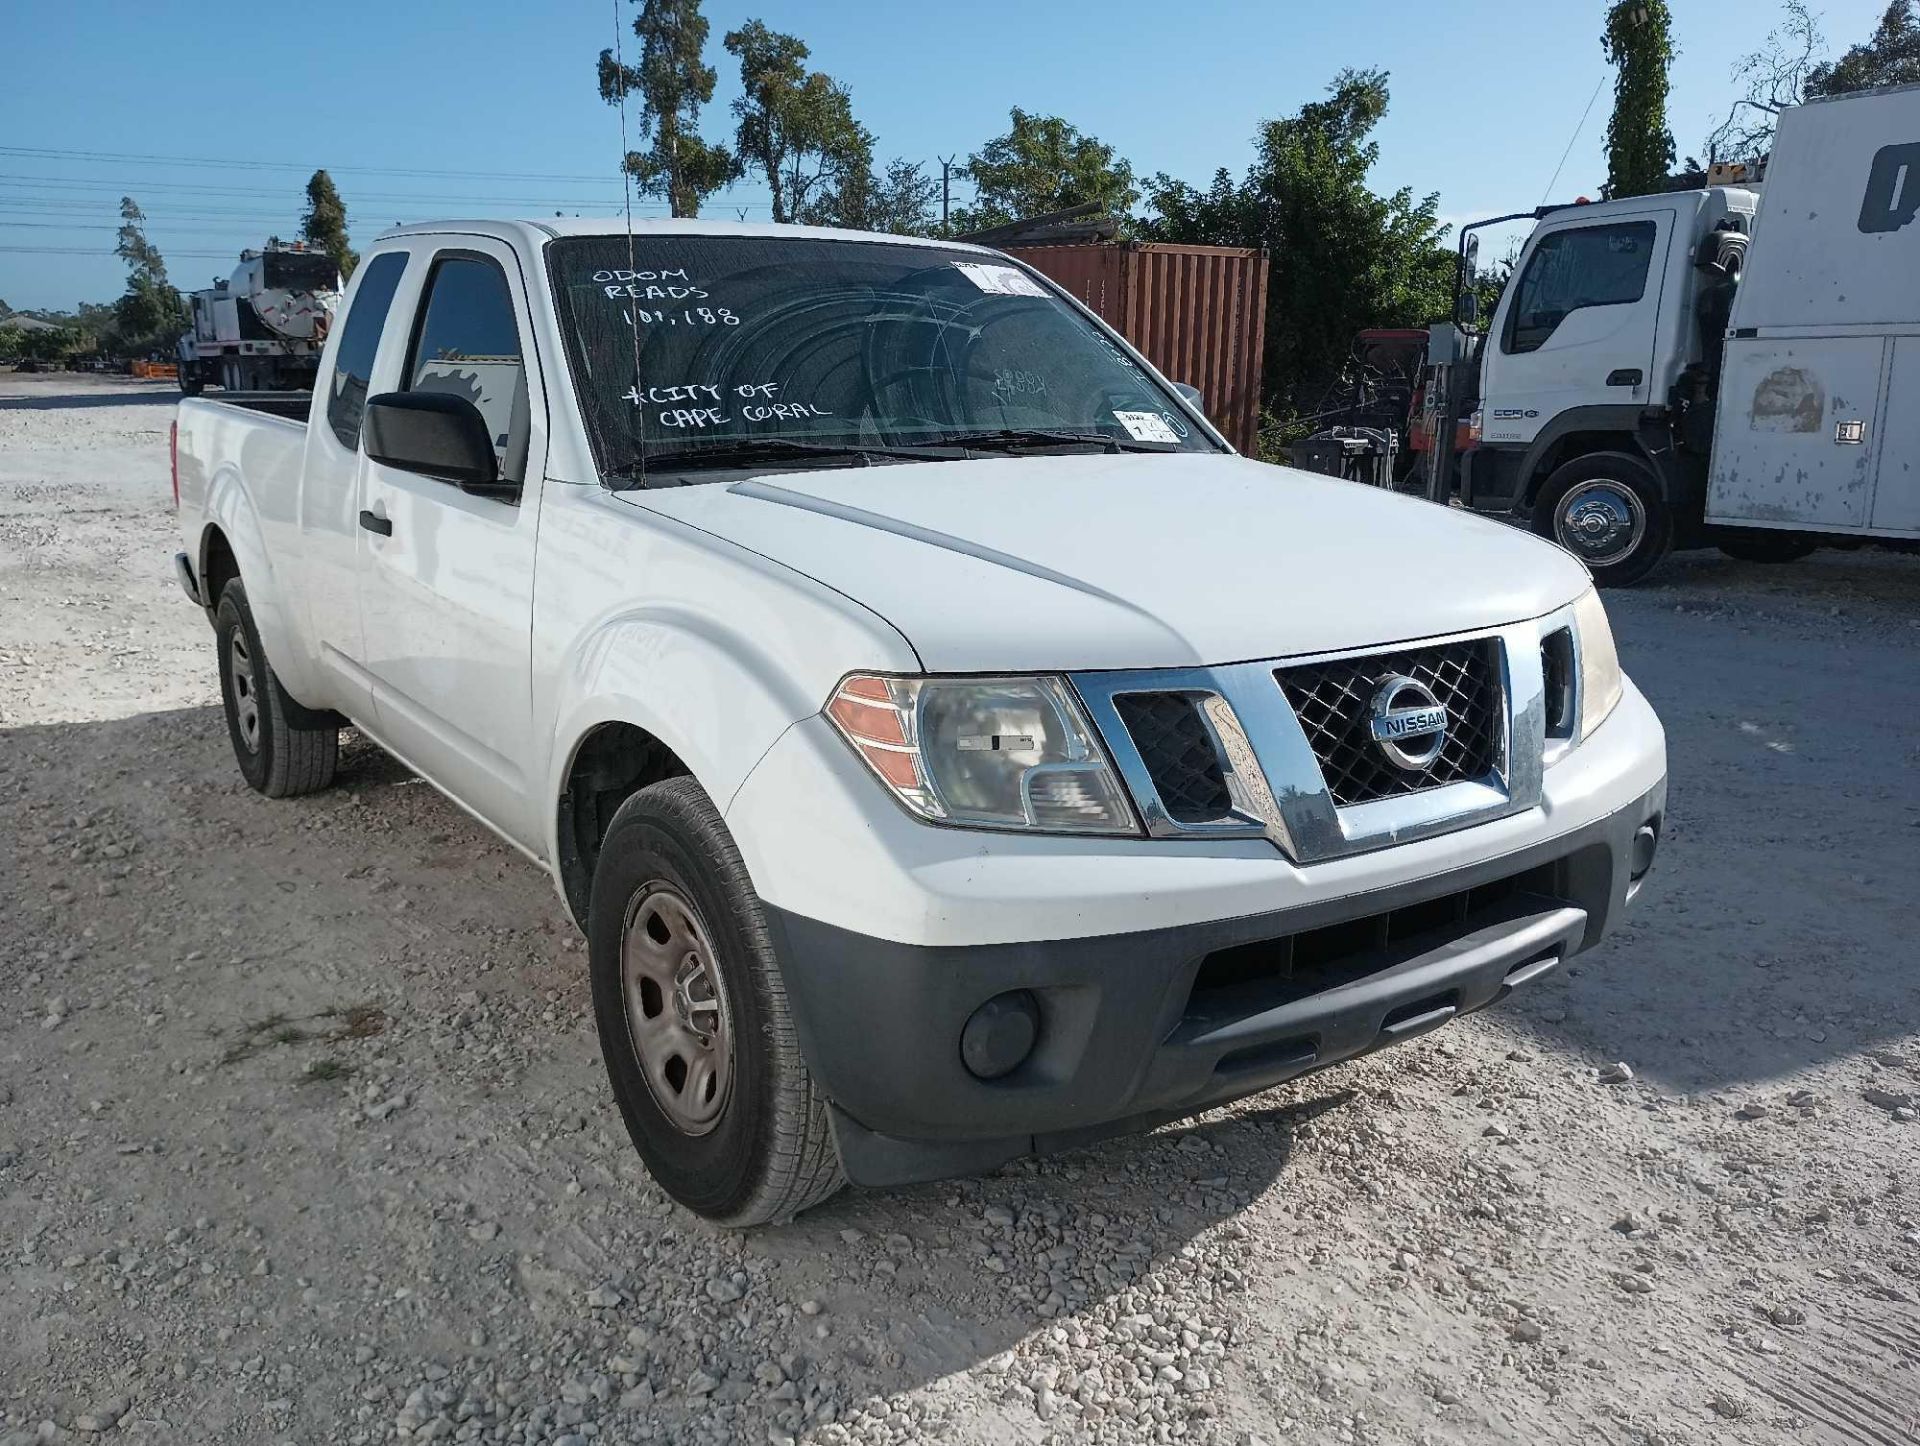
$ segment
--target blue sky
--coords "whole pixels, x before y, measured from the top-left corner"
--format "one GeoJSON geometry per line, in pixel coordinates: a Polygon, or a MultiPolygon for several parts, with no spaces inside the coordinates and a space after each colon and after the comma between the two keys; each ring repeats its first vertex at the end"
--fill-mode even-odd
{"type": "MultiPolygon", "coordinates": [[[[0,96],[0,298],[20,309],[110,299],[123,289],[124,269],[110,253],[119,194],[138,198],[177,285],[201,285],[270,233],[295,234],[306,174],[323,164],[337,176],[360,242],[392,222],[443,215],[610,214],[619,206],[617,115],[595,93],[593,61],[633,11],[629,0],[332,0],[325,5],[13,0],[0,96]]],[[[964,155],[1004,128],[1010,106],[1059,114],[1118,148],[1143,176],[1162,170],[1203,184],[1217,167],[1244,168],[1255,123],[1314,98],[1343,65],[1390,69],[1394,103],[1380,130],[1376,187],[1439,191],[1443,216],[1459,220],[1537,205],[1598,86],[1553,198],[1598,190],[1611,85],[1598,42],[1606,0],[1362,0],[1304,5],[1285,0],[1109,0],[1103,5],[969,0],[968,4],[902,5],[896,0],[709,0],[710,61],[721,75],[706,134],[727,135],[736,83],[719,37],[750,15],[805,38],[816,65],[846,83],[883,156],[964,155]]],[[[1680,55],[1673,70],[1672,122],[1681,151],[1694,150],[1733,96],[1728,70],[1778,16],[1771,0],[1672,0],[1680,55]]],[[[1868,34],[1885,0],[1815,0],[1835,53],[1868,34]]],[[[765,217],[765,191],[746,183],[710,204],[710,215],[765,217]]]]}

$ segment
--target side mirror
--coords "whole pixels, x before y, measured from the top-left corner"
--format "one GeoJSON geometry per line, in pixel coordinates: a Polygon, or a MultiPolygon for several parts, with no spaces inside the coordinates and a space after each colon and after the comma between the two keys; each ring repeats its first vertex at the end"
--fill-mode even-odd
{"type": "Polygon", "coordinates": [[[1466,325],[1471,326],[1478,322],[1480,313],[1479,302],[1479,297],[1476,291],[1468,288],[1461,296],[1462,320],[1466,325]]]}
{"type": "Polygon", "coordinates": [[[443,393],[406,392],[383,394],[369,399],[365,407],[363,434],[368,458],[385,465],[454,484],[475,495],[508,498],[518,496],[520,484],[499,478],[497,455],[488,426],[479,408],[465,398],[443,393]]]}
{"type": "Polygon", "coordinates": [[[1204,415],[1204,400],[1203,395],[1199,389],[1189,384],[1181,382],[1173,382],[1173,388],[1181,397],[1197,411],[1204,415]]]}

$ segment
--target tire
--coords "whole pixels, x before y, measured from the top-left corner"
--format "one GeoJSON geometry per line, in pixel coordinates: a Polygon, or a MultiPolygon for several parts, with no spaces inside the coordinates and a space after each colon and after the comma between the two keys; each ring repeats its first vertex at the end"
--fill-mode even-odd
{"type": "Polygon", "coordinates": [[[269,797],[282,798],[314,793],[331,785],[337,766],[339,729],[336,725],[304,726],[316,718],[287,695],[269,666],[240,579],[227,582],[214,615],[221,689],[229,734],[240,769],[250,787],[269,797]]]}
{"type": "Polygon", "coordinates": [[[1771,564],[1798,561],[1818,550],[1819,544],[1791,533],[1754,532],[1735,536],[1722,536],[1717,542],[1720,551],[1728,557],[1747,562],[1771,564]]]}
{"type": "Polygon", "coordinates": [[[676,1201],[715,1224],[736,1229],[785,1220],[833,1195],[844,1183],[822,1095],[802,1059],[777,959],[759,902],[737,848],[712,802],[692,778],[682,776],[648,786],[624,801],[608,828],[596,867],[588,924],[591,985],[598,1030],[609,1079],[633,1144],[655,1181],[676,1201]]]}
{"type": "Polygon", "coordinates": [[[188,397],[197,397],[203,393],[205,384],[197,370],[189,364],[182,362],[177,367],[179,389],[182,395],[188,397]]]}
{"type": "Polygon", "coordinates": [[[1608,587],[1629,586],[1643,579],[1673,548],[1673,520],[1654,472],[1641,459],[1622,452],[1600,452],[1574,458],[1553,471],[1532,507],[1532,528],[1585,562],[1598,585],[1608,587]]]}

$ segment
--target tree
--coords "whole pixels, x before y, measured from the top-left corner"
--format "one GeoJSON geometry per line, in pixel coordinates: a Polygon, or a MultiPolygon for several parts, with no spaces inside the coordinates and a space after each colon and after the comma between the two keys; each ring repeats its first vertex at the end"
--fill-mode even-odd
{"type": "Polygon", "coordinates": [[[1671,37],[1671,20],[1666,0],[1616,0],[1609,11],[1602,43],[1605,56],[1616,65],[1615,105],[1607,130],[1608,177],[1605,192],[1609,199],[1664,192],[1676,152],[1666,113],[1669,84],[1668,70],[1674,53],[1671,37]]]}
{"type": "Polygon", "coordinates": [[[1804,101],[1810,77],[1823,66],[1820,58],[1826,46],[1817,20],[1803,0],[1786,0],[1782,22],[1767,34],[1762,47],[1736,61],[1731,75],[1742,91],[1723,120],[1709,135],[1704,149],[1709,162],[1753,160],[1769,151],[1779,111],[1804,101]]]}
{"type": "Polygon", "coordinates": [[[1147,184],[1153,214],[1140,227],[1148,240],[1265,248],[1271,259],[1262,392],[1282,428],[1317,400],[1347,357],[1355,332],[1369,326],[1419,326],[1450,314],[1455,261],[1437,217],[1438,195],[1416,201],[1408,188],[1380,197],[1366,183],[1379,151],[1370,137],[1389,105],[1388,75],[1384,72],[1343,70],[1334,80],[1327,99],[1306,104],[1295,116],[1263,122],[1255,136],[1256,158],[1238,184],[1223,168],[1205,192],[1161,174],[1147,184]]]}
{"type": "Polygon", "coordinates": [[[331,257],[339,268],[343,282],[350,277],[357,263],[357,256],[349,244],[345,207],[328,172],[321,168],[315,171],[306,186],[307,208],[303,216],[301,233],[306,242],[331,257]]]}
{"type": "Polygon", "coordinates": [[[625,65],[611,49],[601,51],[598,63],[599,91],[608,104],[623,105],[625,96],[638,91],[643,101],[637,136],[649,149],[627,151],[623,164],[642,194],[666,198],[674,217],[696,217],[705,198],[739,177],[740,163],[728,148],[708,143],[699,134],[699,108],[712,100],[717,76],[702,60],[709,27],[697,0],[635,0],[641,9],[632,26],[642,46],[638,65],[625,65]]]}
{"type": "Polygon", "coordinates": [[[1920,19],[1916,19],[1913,0],[1891,0],[1872,36],[1866,42],[1853,46],[1835,63],[1818,65],[1807,78],[1806,91],[1808,97],[1838,95],[1891,85],[1920,83],[1920,19]]]}
{"type": "Polygon", "coordinates": [[[902,235],[926,237],[939,234],[941,229],[936,207],[941,188],[939,180],[927,174],[922,164],[897,158],[888,162],[884,172],[870,175],[865,190],[865,210],[859,214],[846,216],[841,223],[863,229],[902,235]]]}
{"type": "Polygon", "coordinates": [[[122,220],[115,251],[129,266],[128,289],[115,304],[114,346],[127,354],[164,348],[170,350],[175,337],[185,327],[185,309],[180,295],[167,280],[165,264],[158,249],[144,236],[144,214],[132,197],[123,197],[120,210],[122,220]]]}
{"type": "Polygon", "coordinates": [[[1084,134],[1061,118],[1036,115],[1013,108],[1009,133],[991,140],[970,156],[965,171],[977,187],[976,205],[954,212],[955,232],[977,231],[1087,203],[1098,203],[1107,214],[1125,219],[1139,195],[1130,163],[1115,156],[1114,148],[1084,134]]]}
{"type": "Polygon", "coordinates": [[[813,220],[823,213],[860,208],[860,195],[868,186],[873,137],[853,119],[849,91],[822,72],[806,70],[810,49],[797,37],[772,30],[757,19],[724,36],[724,47],[739,59],[743,94],[734,102],[739,160],[762,171],[769,188],[774,222],[813,220]]]}

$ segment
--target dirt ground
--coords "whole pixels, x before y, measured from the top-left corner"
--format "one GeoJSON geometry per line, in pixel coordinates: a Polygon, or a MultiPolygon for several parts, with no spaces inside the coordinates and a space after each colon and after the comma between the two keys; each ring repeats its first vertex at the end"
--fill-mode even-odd
{"type": "Polygon", "coordinates": [[[217,710],[211,633],[171,582],[165,385],[0,374],[0,1441],[251,1442],[1003,1441],[1801,1443],[1903,1446],[1920,1430],[1920,559],[1857,551],[1766,569],[1695,553],[1610,603],[1625,660],[1670,730],[1672,803],[1662,861],[1625,929],[1554,981],[1413,1043],[1160,1132],[958,1183],[842,1196],[784,1228],[724,1236],[668,1204],[641,1172],[601,1081],[580,942],[540,872],[352,734],[332,792],[276,804],[243,787],[217,710]]]}

